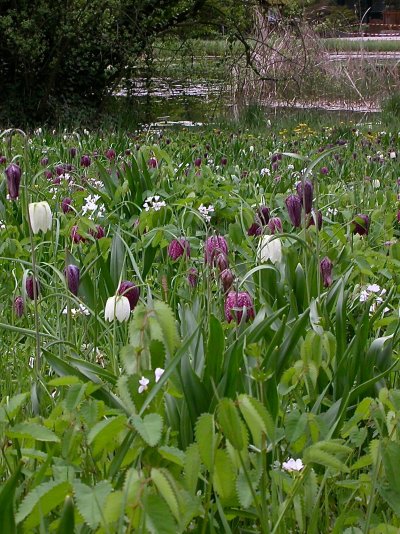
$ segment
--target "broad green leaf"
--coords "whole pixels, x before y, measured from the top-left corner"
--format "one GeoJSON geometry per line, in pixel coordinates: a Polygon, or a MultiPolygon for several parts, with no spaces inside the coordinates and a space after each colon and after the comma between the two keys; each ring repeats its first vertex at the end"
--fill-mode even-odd
{"type": "Polygon", "coordinates": [[[71,495],[67,495],[64,501],[64,505],[61,514],[60,522],[57,530],[57,534],[70,534],[74,532],[75,528],[74,503],[71,495]]]}
{"type": "Polygon", "coordinates": [[[21,473],[22,463],[19,463],[16,469],[12,475],[1,488],[0,493],[0,532],[11,534],[15,534],[17,532],[16,527],[16,522],[14,504],[15,493],[20,476],[21,473]]]}
{"type": "Polygon", "coordinates": [[[33,488],[26,496],[20,505],[16,517],[16,522],[19,523],[25,521],[24,527],[27,529],[32,529],[40,524],[42,518],[46,517],[48,513],[61,504],[65,499],[67,494],[71,488],[69,482],[65,481],[62,482],[50,481],[41,484],[33,488]]]}
{"type": "Polygon", "coordinates": [[[28,393],[22,393],[14,396],[8,400],[8,402],[0,406],[0,423],[7,423],[15,417],[18,413],[21,407],[28,397],[28,393]]]}
{"type": "Polygon", "coordinates": [[[214,422],[214,416],[210,414],[203,414],[198,419],[196,423],[195,432],[196,440],[199,450],[201,460],[208,470],[208,471],[212,472],[214,464],[216,441],[214,422]]]}
{"type": "Polygon", "coordinates": [[[126,427],[127,419],[125,415],[121,415],[113,418],[106,419],[95,424],[90,431],[87,438],[88,444],[93,446],[93,454],[95,458],[112,442],[113,442],[120,432],[126,427]]]}
{"type": "Polygon", "coordinates": [[[186,488],[189,493],[193,495],[196,493],[198,480],[201,469],[201,461],[198,443],[193,443],[185,450],[184,471],[184,483],[186,488]]]}
{"type": "Polygon", "coordinates": [[[209,336],[207,346],[205,369],[205,375],[210,381],[211,377],[215,383],[219,382],[222,369],[223,357],[225,345],[225,340],[222,326],[219,320],[212,314],[209,316],[209,336]]]}
{"type": "MultiPolygon", "coordinates": [[[[392,441],[386,441],[386,443],[382,443],[381,450],[382,458],[386,476],[388,482],[391,489],[397,493],[400,498],[400,479],[398,471],[400,464],[400,444],[396,442],[392,441]]],[[[400,509],[400,502],[399,507],[400,509]]]]}
{"type": "Polygon", "coordinates": [[[234,466],[226,449],[217,449],[215,456],[214,473],[213,482],[215,490],[223,502],[229,502],[235,495],[235,487],[236,475],[234,466]]]}
{"type": "Polygon", "coordinates": [[[184,466],[185,457],[185,453],[179,449],[175,447],[165,446],[161,446],[163,447],[159,447],[158,451],[161,456],[165,459],[182,467],[184,466]]]}
{"type": "Polygon", "coordinates": [[[158,495],[148,495],[144,500],[143,504],[146,517],[146,527],[150,532],[152,534],[176,534],[179,532],[175,521],[165,500],[158,495]]]}
{"type": "MultiPolygon", "coordinates": [[[[237,478],[236,485],[236,490],[238,498],[240,503],[243,508],[247,509],[252,505],[253,501],[253,496],[252,491],[250,487],[249,482],[243,470],[241,470],[237,478]]],[[[260,475],[257,471],[248,469],[247,474],[255,493],[257,489],[260,475]]]]}
{"type": "Polygon", "coordinates": [[[319,442],[305,449],[303,457],[305,463],[315,463],[320,464],[328,468],[339,471],[344,472],[350,472],[349,468],[339,459],[330,452],[328,452],[320,447],[318,446],[319,442]]]}
{"type": "Polygon", "coordinates": [[[178,347],[180,342],[178,332],[176,320],[171,308],[168,304],[163,301],[154,301],[154,309],[156,314],[157,320],[161,328],[163,336],[163,339],[158,340],[164,342],[165,346],[171,356],[178,347]]]}
{"type": "Polygon", "coordinates": [[[275,426],[271,416],[265,407],[255,398],[243,394],[238,397],[239,408],[250,430],[255,445],[259,448],[261,448],[262,442],[262,434],[272,441],[274,440],[275,426]]]}
{"type": "Polygon", "coordinates": [[[234,403],[232,399],[225,398],[220,400],[217,411],[217,416],[218,422],[225,436],[236,450],[241,451],[245,445],[243,438],[242,427],[243,424],[240,418],[234,403]]]}
{"type": "Polygon", "coordinates": [[[109,481],[103,480],[93,487],[88,486],[78,481],[73,484],[76,505],[85,522],[93,529],[97,528],[100,522],[104,522],[103,509],[108,496],[112,491],[112,487],[109,481]]]}
{"type": "Polygon", "coordinates": [[[105,524],[109,526],[111,522],[112,523],[116,523],[124,512],[124,496],[122,491],[115,491],[109,494],[105,503],[104,508],[104,514],[105,524]]]}
{"type": "Polygon", "coordinates": [[[153,468],[151,471],[151,477],[160,494],[164,499],[167,503],[172,513],[179,523],[180,517],[180,505],[177,493],[175,487],[171,480],[171,476],[166,469],[159,469],[153,468]]]}
{"type": "Polygon", "coordinates": [[[11,438],[22,439],[33,439],[38,441],[59,443],[61,439],[48,428],[36,423],[19,423],[6,431],[7,436],[11,438]]]}
{"type": "Polygon", "coordinates": [[[143,419],[138,415],[135,415],[130,419],[135,429],[149,446],[153,447],[157,445],[161,438],[163,426],[163,420],[161,416],[156,413],[146,415],[143,419]]]}

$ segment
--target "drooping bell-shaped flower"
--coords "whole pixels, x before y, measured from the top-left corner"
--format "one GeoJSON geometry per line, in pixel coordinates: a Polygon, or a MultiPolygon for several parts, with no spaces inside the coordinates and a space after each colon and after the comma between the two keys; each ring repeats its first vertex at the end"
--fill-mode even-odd
{"type": "Polygon", "coordinates": [[[170,243],[168,247],[168,256],[174,261],[178,259],[184,255],[188,258],[190,257],[190,245],[188,241],[184,238],[178,239],[173,239],[170,243]]]}
{"type": "Polygon", "coordinates": [[[85,238],[79,233],[77,224],[71,227],[70,237],[74,243],[84,242],[85,240],[85,238]]]}
{"type": "Polygon", "coordinates": [[[21,318],[24,313],[24,301],[22,296],[17,296],[14,300],[14,312],[16,316],[16,317],[21,318]]]}
{"type": "Polygon", "coordinates": [[[370,223],[370,219],[369,219],[368,215],[362,214],[358,214],[354,219],[351,224],[353,234],[357,234],[361,236],[364,235],[368,235],[370,223]]]}
{"type": "Polygon", "coordinates": [[[309,214],[311,212],[313,199],[313,185],[311,181],[307,179],[303,182],[301,181],[297,183],[296,187],[297,193],[304,208],[306,214],[309,214]]]}
{"type": "Polygon", "coordinates": [[[271,235],[265,235],[260,238],[258,249],[258,257],[262,263],[270,261],[274,264],[278,263],[282,261],[282,244],[280,238],[276,238],[271,235]]]}
{"type": "Polygon", "coordinates": [[[91,164],[91,159],[89,155],[83,155],[81,158],[80,162],[81,166],[86,168],[90,166],[91,164]]]}
{"type": "Polygon", "coordinates": [[[187,277],[188,284],[193,288],[194,288],[197,286],[198,280],[198,272],[196,268],[193,267],[189,269],[187,277]]]}
{"type": "Polygon", "coordinates": [[[46,231],[51,229],[52,223],[52,213],[49,205],[47,201],[38,202],[30,203],[28,207],[29,215],[30,222],[33,233],[36,234],[41,231],[45,233],[46,231]]]}
{"type": "Polygon", "coordinates": [[[221,252],[216,256],[215,263],[219,270],[221,272],[228,268],[229,266],[229,262],[228,257],[225,253],[221,252]]]}
{"type": "Polygon", "coordinates": [[[105,155],[107,159],[111,161],[115,159],[116,157],[116,151],[112,148],[110,148],[106,150],[105,155]]]}
{"type": "Polygon", "coordinates": [[[324,287],[329,287],[332,283],[332,272],[333,264],[331,260],[327,257],[325,257],[321,260],[320,265],[320,270],[324,287]]]}
{"type": "Polygon", "coordinates": [[[242,319],[243,314],[246,313],[246,321],[254,318],[254,307],[252,299],[248,292],[240,292],[232,291],[228,293],[226,298],[224,307],[225,313],[225,317],[228,323],[234,320],[238,323],[240,323],[242,319]]]}
{"type": "Polygon", "coordinates": [[[268,222],[268,224],[267,225],[271,233],[271,234],[275,234],[277,232],[282,232],[283,230],[282,222],[280,218],[278,217],[272,217],[268,222]]]}
{"type": "Polygon", "coordinates": [[[89,232],[94,238],[98,240],[105,236],[105,232],[103,227],[101,225],[97,225],[95,230],[90,229],[89,232]]]}
{"type": "Polygon", "coordinates": [[[215,235],[217,236],[212,236],[208,237],[205,243],[205,263],[210,265],[214,264],[217,257],[220,253],[228,254],[228,248],[226,240],[223,236],[215,235]]]}
{"type": "Polygon", "coordinates": [[[118,294],[123,296],[127,298],[129,302],[130,306],[130,310],[133,310],[137,304],[139,300],[140,294],[140,288],[136,286],[133,282],[129,281],[122,281],[118,289],[118,294]]]}
{"type": "Polygon", "coordinates": [[[25,285],[26,293],[28,297],[32,300],[34,300],[35,296],[35,288],[36,290],[36,298],[39,294],[39,285],[38,281],[34,279],[33,275],[31,275],[26,278],[25,285]]]}
{"type": "Polygon", "coordinates": [[[292,194],[287,197],[285,201],[288,212],[289,218],[293,225],[297,228],[301,226],[301,215],[302,207],[300,197],[292,194]]]}
{"type": "Polygon", "coordinates": [[[67,284],[68,289],[70,290],[72,294],[77,295],[78,293],[79,284],[80,278],[80,269],[75,265],[70,264],[66,267],[64,272],[67,284]]]}
{"type": "Polygon", "coordinates": [[[7,176],[7,181],[8,193],[11,199],[14,200],[18,198],[19,194],[20,184],[22,172],[20,167],[16,163],[11,163],[5,170],[6,178],[7,176]]]}
{"type": "Polygon", "coordinates": [[[148,166],[151,168],[157,168],[158,166],[158,162],[156,158],[157,157],[151,157],[148,161],[148,166]]]}
{"type": "Polygon", "coordinates": [[[106,303],[105,310],[105,320],[110,322],[116,319],[120,322],[123,322],[129,319],[131,310],[129,300],[126,296],[117,295],[108,298],[106,303]]]}
{"type": "Polygon", "coordinates": [[[220,279],[223,289],[224,293],[227,293],[231,288],[233,284],[234,280],[234,276],[232,272],[229,268],[227,268],[220,273],[220,279]]]}
{"type": "Polygon", "coordinates": [[[315,218],[317,222],[317,226],[318,230],[321,230],[323,220],[322,213],[319,209],[316,213],[314,209],[310,211],[311,212],[308,223],[307,227],[314,225],[315,225],[315,218]]]}
{"type": "Polygon", "coordinates": [[[68,197],[67,197],[63,199],[61,203],[61,207],[64,214],[68,213],[73,211],[71,206],[72,202],[72,199],[68,197]]]}

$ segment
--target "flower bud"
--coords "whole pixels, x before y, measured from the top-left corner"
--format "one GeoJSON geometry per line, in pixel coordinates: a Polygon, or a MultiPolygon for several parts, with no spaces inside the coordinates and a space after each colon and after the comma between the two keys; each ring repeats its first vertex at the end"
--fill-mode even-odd
{"type": "Polygon", "coordinates": [[[43,166],[47,166],[49,162],[49,158],[46,156],[41,159],[40,164],[43,166]]]}
{"type": "Polygon", "coordinates": [[[71,147],[69,151],[71,157],[74,158],[77,154],[77,149],[75,147],[71,147]]]}
{"type": "Polygon", "coordinates": [[[271,234],[275,234],[277,232],[282,232],[283,230],[281,219],[278,217],[272,217],[268,222],[268,224],[267,225],[271,233],[271,234]]]}
{"type": "Polygon", "coordinates": [[[66,278],[67,285],[72,294],[76,295],[78,294],[78,290],[80,278],[80,269],[75,265],[68,265],[65,269],[64,273],[66,278]]]}
{"type": "Polygon", "coordinates": [[[82,167],[86,167],[86,168],[90,166],[91,164],[91,159],[89,155],[83,155],[81,158],[80,163],[82,167]]]}
{"type": "Polygon", "coordinates": [[[140,294],[140,288],[136,286],[133,282],[127,281],[122,281],[118,289],[118,294],[123,296],[127,298],[129,302],[130,306],[130,310],[133,310],[137,304],[139,300],[140,294]]]}
{"type": "Polygon", "coordinates": [[[78,227],[79,226],[75,225],[71,228],[70,236],[73,242],[75,243],[84,242],[85,240],[85,239],[78,231],[78,227]]]}
{"type": "Polygon", "coordinates": [[[173,239],[170,243],[168,247],[168,255],[172,260],[176,260],[184,255],[188,258],[190,257],[190,245],[188,241],[184,238],[178,239],[173,239]]]}
{"type": "Polygon", "coordinates": [[[226,293],[231,289],[234,281],[234,276],[232,272],[229,268],[227,268],[220,273],[220,280],[225,294],[226,293]]]}
{"type": "Polygon", "coordinates": [[[313,199],[313,186],[311,180],[306,180],[303,182],[298,182],[296,187],[298,195],[303,206],[304,206],[305,212],[307,214],[311,212],[313,199]]]}
{"type": "Polygon", "coordinates": [[[5,156],[3,155],[1,155],[0,158],[0,164],[2,165],[6,164],[7,160],[5,156]]]}
{"type": "Polygon", "coordinates": [[[368,235],[369,230],[370,220],[368,216],[364,214],[358,214],[352,222],[351,225],[353,234],[357,234],[361,236],[364,235],[368,235]]]}
{"type": "Polygon", "coordinates": [[[39,294],[39,284],[37,279],[35,285],[34,283],[34,279],[33,275],[31,275],[26,278],[25,287],[27,296],[32,300],[34,300],[35,296],[35,291],[34,286],[36,286],[36,298],[39,294]]]}
{"type": "Polygon", "coordinates": [[[234,320],[238,323],[240,323],[244,312],[246,312],[246,321],[255,317],[254,311],[253,302],[251,297],[248,292],[240,292],[232,291],[228,293],[226,298],[224,307],[225,311],[225,317],[228,323],[234,320]]]}
{"type": "Polygon", "coordinates": [[[190,268],[188,272],[187,278],[189,285],[193,288],[197,286],[198,280],[198,272],[196,268],[190,268]]]}
{"type": "Polygon", "coordinates": [[[155,157],[151,157],[148,161],[148,166],[151,168],[157,168],[158,166],[158,162],[156,158],[155,157]]]}
{"type": "Polygon", "coordinates": [[[329,287],[332,283],[332,272],[333,264],[329,258],[325,257],[321,260],[320,265],[320,270],[324,287],[329,287]]]}
{"type": "Polygon", "coordinates": [[[205,263],[211,265],[215,264],[215,260],[218,255],[222,252],[226,255],[228,254],[228,248],[227,243],[224,237],[216,235],[218,236],[211,236],[206,240],[205,245],[205,263]]]}
{"type": "Polygon", "coordinates": [[[220,272],[224,271],[225,270],[229,267],[229,261],[227,255],[221,251],[216,258],[216,264],[220,272]]]}
{"type": "Polygon", "coordinates": [[[105,320],[110,322],[116,319],[120,322],[123,322],[129,319],[131,310],[129,301],[127,297],[119,295],[111,297],[110,296],[107,300],[105,308],[105,320]]]}
{"type": "Polygon", "coordinates": [[[256,216],[259,220],[262,225],[267,225],[269,221],[270,217],[270,209],[266,206],[263,205],[258,208],[256,216]]]}
{"type": "Polygon", "coordinates": [[[300,198],[296,195],[290,195],[285,201],[287,208],[289,217],[293,225],[297,228],[301,226],[301,211],[302,207],[300,198]]]}
{"type": "Polygon", "coordinates": [[[7,181],[8,191],[10,198],[14,200],[18,198],[21,178],[22,173],[20,168],[16,163],[11,163],[5,170],[6,178],[7,176],[7,181]]]}
{"type": "Polygon", "coordinates": [[[30,203],[28,207],[29,215],[30,222],[33,233],[36,234],[40,231],[46,232],[46,231],[51,229],[52,223],[52,213],[49,205],[47,201],[38,202],[30,203]]]}
{"type": "Polygon", "coordinates": [[[195,167],[200,167],[202,163],[202,161],[200,157],[199,157],[195,159],[194,164],[195,167]]]}
{"type": "Polygon", "coordinates": [[[226,166],[228,162],[227,158],[226,157],[222,157],[221,160],[221,164],[222,166],[226,166]]]}
{"type": "Polygon", "coordinates": [[[16,316],[16,317],[21,318],[24,313],[24,301],[22,296],[17,296],[14,300],[14,312],[16,316]]]}
{"type": "Polygon", "coordinates": [[[73,211],[71,207],[72,201],[72,199],[68,197],[67,197],[63,199],[61,203],[61,207],[64,214],[68,213],[73,211]]]}

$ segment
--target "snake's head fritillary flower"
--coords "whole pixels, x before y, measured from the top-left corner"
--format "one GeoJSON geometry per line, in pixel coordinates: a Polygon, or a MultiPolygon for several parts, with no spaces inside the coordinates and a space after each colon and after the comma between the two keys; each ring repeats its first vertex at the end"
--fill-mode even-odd
{"type": "Polygon", "coordinates": [[[332,272],[333,264],[331,260],[327,257],[325,257],[321,260],[320,265],[320,270],[324,287],[329,287],[332,283],[332,272]]]}
{"type": "Polygon", "coordinates": [[[46,231],[51,229],[52,223],[52,213],[49,205],[47,201],[38,202],[30,203],[28,207],[30,223],[31,225],[32,231],[35,235],[41,231],[45,233],[46,231]]]}
{"type": "Polygon", "coordinates": [[[188,282],[191,287],[194,288],[197,286],[198,280],[198,272],[196,268],[193,267],[189,269],[187,277],[188,282]]]}
{"type": "Polygon", "coordinates": [[[16,317],[21,318],[24,313],[24,301],[22,296],[17,296],[14,300],[14,312],[16,316],[16,317]]]}
{"type": "Polygon", "coordinates": [[[221,252],[216,257],[215,263],[219,270],[221,272],[228,268],[229,266],[229,262],[228,257],[225,253],[221,252]]]}
{"type": "Polygon", "coordinates": [[[105,232],[103,227],[101,225],[97,225],[95,230],[90,229],[89,232],[91,236],[98,240],[104,237],[105,236],[105,232]]]}
{"type": "Polygon", "coordinates": [[[130,310],[132,311],[138,303],[140,295],[140,288],[136,286],[133,282],[129,281],[122,281],[118,289],[118,294],[124,296],[128,299],[130,306],[130,310]]]}
{"type": "Polygon", "coordinates": [[[296,187],[297,193],[303,206],[304,206],[305,212],[307,214],[311,212],[313,199],[313,183],[309,180],[305,180],[304,183],[302,181],[298,182],[296,187]]]}
{"type": "Polygon", "coordinates": [[[255,222],[248,228],[247,234],[250,236],[257,236],[261,235],[262,231],[262,227],[259,223],[255,222]]]}
{"type": "Polygon", "coordinates": [[[324,175],[326,175],[330,172],[329,171],[328,167],[324,166],[320,169],[320,173],[324,175]]]}
{"type": "Polygon", "coordinates": [[[246,321],[255,317],[254,308],[252,298],[248,292],[240,292],[232,291],[228,293],[226,298],[224,307],[225,311],[225,317],[228,323],[234,320],[238,323],[240,323],[242,319],[243,314],[246,313],[246,321]]]}
{"type": "Polygon", "coordinates": [[[67,197],[63,199],[61,203],[61,207],[64,214],[68,213],[73,211],[71,206],[72,202],[72,199],[68,197],[67,197]]]}
{"type": "Polygon", "coordinates": [[[127,297],[119,295],[108,297],[105,308],[105,320],[110,322],[116,319],[120,322],[126,321],[129,319],[131,310],[129,301],[127,297]]]}
{"type": "Polygon", "coordinates": [[[368,235],[370,223],[370,219],[369,219],[368,215],[362,214],[358,214],[351,223],[352,229],[353,234],[357,234],[361,236],[364,235],[368,235]]]}
{"type": "Polygon", "coordinates": [[[271,235],[265,235],[260,238],[258,249],[258,256],[261,263],[266,262],[269,260],[274,264],[282,262],[282,244],[280,238],[276,238],[271,235]]]}
{"type": "Polygon", "coordinates": [[[226,157],[222,157],[221,160],[221,164],[222,166],[226,166],[228,162],[227,158],[226,157]]]}
{"type": "Polygon", "coordinates": [[[226,255],[228,254],[228,248],[227,243],[224,237],[219,235],[213,236],[208,237],[205,243],[205,264],[213,265],[218,255],[222,253],[226,255]]]}
{"type": "Polygon", "coordinates": [[[202,163],[202,161],[200,157],[199,157],[195,159],[194,164],[195,167],[200,167],[202,163]]]}
{"type": "Polygon", "coordinates": [[[38,281],[34,279],[33,275],[31,275],[26,278],[25,285],[26,293],[28,297],[32,300],[36,299],[35,298],[35,288],[36,290],[36,297],[38,297],[39,293],[39,285],[38,281]]]}
{"type": "Polygon", "coordinates": [[[170,243],[168,247],[168,255],[171,259],[175,261],[184,255],[188,258],[190,257],[190,245],[188,241],[184,238],[178,239],[173,239],[170,243]]]}
{"type": "Polygon", "coordinates": [[[158,162],[156,157],[151,157],[148,161],[148,166],[151,168],[157,168],[158,166],[158,162]]]}
{"type": "Polygon", "coordinates": [[[85,240],[85,238],[79,233],[77,224],[71,227],[70,237],[74,243],[84,242],[85,240]]]}
{"type": "Polygon", "coordinates": [[[77,149],[75,147],[71,147],[69,151],[70,155],[72,158],[76,157],[77,153],[77,149]]]}
{"type": "Polygon", "coordinates": [[[7,181],[8,193],[11,199],[14,200],[18,198],[19,194],[20,183],[22,174],[21,169],[17,164],[11,163],[5,170],[7,181]]]}
{"type": "Polygon", "coordinates": [[[111,161],[115,159],[116,157],[116,151],[112,148],[110,148],[106,150],[105,155],[107,159],[111,161]]]}
{"type": "Polygon", "coordinates": [[[4,155],[0,155],[0,164],[2,165],[6,164],[7,160],[5,156],[4,155]]]}
{"type": "Polygon", "coordinates": [[[83,155],[81,158],[80,163],[82,167],[88,168],[91,164],[91,159],[89,155],[83,155]]]}
{"type": "Polygon", "coordinates": [[[80,278],[80,269],[75,265],[70,264],[66,267],[64,272],[67,284],[68,289],[70,290],[72,294],[77,295],[78,293],[79,284],[80,278]]]}
{"type": "Polygon", "coordinates": [[[285,201],[289,217],[293,225],[297,228],[301,226],[301,216],[302,206],[301,201],[298,195],[289,195],[285,201]]]}
{"type": "Polygon", "coordinates": [[[310,217],[308,223],[308,227],[314,225],[315,225],[315,219],[317,222],[317,226],[318,230],[321,230],[323,220],[322,213],[319,209],[316,213],[314,209],[311,211],[310,217]]]}
{"type": "Polygon", "coordinates": [[[268,224],[267,225],[271,233],[271,234],[275,234],[277,232],[282,232],[283,230],[283,228],[281,220],[279,217],[272,217],[268,222],[268,224]]]}
{"type": "Polygon", "coordinates": [[[40,164],[43,166],[47,166],[49,162],[49,158],[46,156],[41,159],[40,164]]]}
{"type": "Polygon", "coordinates": [[[227,293],[232,287],[234,280],[234,276],[232,272],[228,267],[220,273],[220,279],[223,289],[224,293],[227,293]]]}

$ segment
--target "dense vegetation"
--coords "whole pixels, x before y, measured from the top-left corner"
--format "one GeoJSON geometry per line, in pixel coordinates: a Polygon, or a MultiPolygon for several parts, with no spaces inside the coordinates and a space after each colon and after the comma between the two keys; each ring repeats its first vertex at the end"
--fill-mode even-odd
{"type": "Polygon", "coordinates": [[[1,244],[0,325],[2,332],[0,431],[0,520],[3,532],[141,532],[164,533],[189,532],[397,532],[400,525],[398,466],[400,459],[398,358],[400,281],[398,271],[400,256],[398,205],[399,172],[398,133],[342,124],[316,129],[304,122],[293,128],[271,128],[258,135],[241,131],[145,132],[133,135],[80,132],[56,134],[39,130],[27,137],[21,132],[2,132],[0,162],[5,173],[0,189],[1,244]]]}

